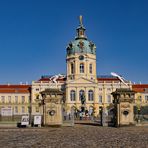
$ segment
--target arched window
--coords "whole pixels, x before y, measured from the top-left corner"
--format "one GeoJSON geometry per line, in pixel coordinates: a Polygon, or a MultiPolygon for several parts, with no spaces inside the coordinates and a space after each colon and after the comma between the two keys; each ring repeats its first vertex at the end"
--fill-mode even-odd
{"type": "Polygon", "coordinates": [[[74,65],[75,64],[71,63],[71,74],[74,74],[74,65]]]}
{"type": "Polygon", "coordinates": [[[80,65],[80,73],[84,73],[84,64],[82,62],[80,65]]]}
{"type": "Polygon", "coordinates": [[[71,90],[70,95],[70,99],[71,101],[75,101],[75,91],[73,90],[71,90]]]}
{"type": "Polygon", "coordinates": [[[88,93],[88,99],[89,101],[93,101],[94,99],[94,97],[93,90],[89,90],[88,93]]]}
{"type": "Polygon", "coordinates": [[[92,67],[92,64],[89,64],[89,73],[93,74],[92,73],[93,69],[92,67]]]}

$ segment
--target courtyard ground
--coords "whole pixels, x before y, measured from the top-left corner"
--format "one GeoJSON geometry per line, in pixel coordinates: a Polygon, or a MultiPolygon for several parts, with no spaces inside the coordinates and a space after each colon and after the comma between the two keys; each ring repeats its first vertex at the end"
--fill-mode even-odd
{"type": "Polygon", "coordinates": [[[54,127],[42,128],[20,128],[22,129],[17,128],[7,129],[1,128],[0,131],[0,148],[47,148],[45,147],[52,148],[96,148],[103,147],[101,148],[110,147],[122,147],[129,148],[127,147],[142,148],[148,148],[148,127],[123,127],[121,128],[105,127],[89,125],[76,124],[74,127],[62,127],[58,128],[54,127]]]}

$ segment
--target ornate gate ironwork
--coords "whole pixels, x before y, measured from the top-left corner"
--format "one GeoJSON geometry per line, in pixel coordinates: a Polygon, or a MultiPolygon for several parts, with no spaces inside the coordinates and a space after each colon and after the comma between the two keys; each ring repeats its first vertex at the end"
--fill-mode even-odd
{"type": "Polygon", "coordinates": [[[136,123],[144,124],[148,124],[148,105],[144,105],[146,106],[139,106],[141,107],[134,106],[134,119],[136,123]]]}

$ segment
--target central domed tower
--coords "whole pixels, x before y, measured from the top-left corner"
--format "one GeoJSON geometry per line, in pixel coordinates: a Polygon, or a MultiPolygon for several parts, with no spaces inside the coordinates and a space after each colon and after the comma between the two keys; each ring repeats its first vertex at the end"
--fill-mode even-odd
{"type": "Polygon", "coordinates": [[[80,16],[79,19],[80,23],[77,29],[76,28],[77,33],[74,41],[72,41],[68,44],[67,49],[67,54],[66,58],[67,64],[67,80],[74,80],[79,78],[80,77],[81,77],[92,80],[92,81],[96,81],[96,47],[94,43],[88,40],[85,34],[85,30],[86,30],[84,26],[83,25],[82,20],[82,16],[80,16]]]}
{"type": "Polygon", "coordinates": [[[87,109],[87,111],[90,110],[90,111],[95,108],[98,108],[97,103],[98,105],[98,85],[96,73],[96,47],[94,43],[88,40],[85,33],[85,29],[82,22],[82,16],[80,16],[80,23],[77,29],[75,40],[70,42],[67,47],[67,53],[66,57],[67,65],[67,71],[66,90],[66,96],[67,110],[73,109],[75,110],[76,109],[84,113],[87,109]]]}

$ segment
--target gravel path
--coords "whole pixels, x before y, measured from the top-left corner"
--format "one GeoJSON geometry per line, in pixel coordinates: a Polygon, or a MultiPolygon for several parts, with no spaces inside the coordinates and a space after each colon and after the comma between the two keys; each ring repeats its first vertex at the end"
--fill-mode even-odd
{"type": "Polygon", "coordinates": [[[0,129],[0,148],[47,148],[45,147],[52,148],[84,148],[82,147],[89,148],[100,148],[98,147],[107,148],[115,147],[128,148],[134,147],[137,148],[148,148],[148,127],[127,127],[117,128],[103,127],[87,125],[78,125],[78,124],[73,127],[68,127],[54,128],[48,127],[50,128],[28,129],[0,129]]]}

